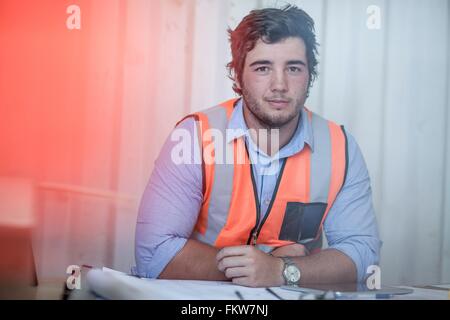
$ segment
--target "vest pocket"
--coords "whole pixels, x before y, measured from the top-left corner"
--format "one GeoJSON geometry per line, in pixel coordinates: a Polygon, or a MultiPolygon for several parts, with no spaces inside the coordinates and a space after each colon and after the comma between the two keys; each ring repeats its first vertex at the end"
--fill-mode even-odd
{"type": "Polygon", "coordinates": [[[320,225],[327,206],[327,203],[312,203],[288,202],[286,208],[279,236],[279,240],[293,241],[299,243],[306,243],[313,240],[317,235],[320,230],[320,225]]]}

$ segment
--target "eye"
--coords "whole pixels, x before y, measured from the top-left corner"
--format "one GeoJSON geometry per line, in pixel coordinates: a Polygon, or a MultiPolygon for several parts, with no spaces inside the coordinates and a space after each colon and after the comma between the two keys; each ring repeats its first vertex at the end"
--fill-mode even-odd
{"type": "Polygon", "coordinates": [[[302,69],[299,67],[295,66],[291,66],[289,67],[288,68],[288,72],[293,73],[298,73],[302,72],[302,69]]]}
{"type": "Polygon", "coordinates": [[[257,67],[255,70],[256,72],[263,73],[267,73],[269,70],[270,69],[266,66],[259,66],[261,67],[257,67]]]}

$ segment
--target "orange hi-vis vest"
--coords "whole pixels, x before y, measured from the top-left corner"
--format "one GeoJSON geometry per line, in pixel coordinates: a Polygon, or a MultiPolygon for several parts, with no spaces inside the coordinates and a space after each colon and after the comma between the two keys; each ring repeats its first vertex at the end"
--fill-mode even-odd
{"type": "Polygon", "coordinates": [[[261,217],[259,202],[253,172],[243,136],[227,143],[225,138],[229,120],[237,99],[233,99],[216,106],[183,118],[180,122],[189,117],[196,119],[196,126],[202,158],[203,182],[203,201],[192,237],[193,238],[218,248],[248,244],[255,245],[267,252],[276,247],[294,243],[303,244],[310,252],[320,250],[322,246],[322,238],[323,224],[332,205],[345,180],[347,165],[347,139],[343,128],[307,110],[308,118],[312,126],[314,143],[313,150],[306,144],[302,150],[289,158],[280,160],[280,170],[274,192],[265,217],[261,217]],[[224,149],[227,152],[216,152],[224,149]],[[219,132],[222,138],[217,138],[219,132]]]}

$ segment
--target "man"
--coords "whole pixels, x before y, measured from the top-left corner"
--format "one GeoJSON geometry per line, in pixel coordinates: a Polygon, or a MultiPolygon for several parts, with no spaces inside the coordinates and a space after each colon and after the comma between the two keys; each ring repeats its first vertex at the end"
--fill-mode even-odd
{"type": "Polygon", "coordinates": [[[175,161],[180,141],[173,135],[167,140],[160,154],[142,200],[136,230],[136,273],[143,277],[175,279],[230,280],[236,284],[255,287],[289,284],[336,283],[362,281],[366,276],[367,266],[378,263],[380,243],[373,209],[369,176],[361,153],[355,141],[343,128],[307,110],[304,105],[316,74],[316,43],[313,20],[303,11],[293,5],[282,9],[253,10],[230,35],[232,60],[228,66],[234,83],[233,90],[242,97],[187,117],[178,123],[176,130],[189,133],[193,142],[182,144],[189,161],[175,161]],[[321,251],[323,230],[330,246],[321,251]],[[221,133],[225,138],[219,139],[221,133]]]}

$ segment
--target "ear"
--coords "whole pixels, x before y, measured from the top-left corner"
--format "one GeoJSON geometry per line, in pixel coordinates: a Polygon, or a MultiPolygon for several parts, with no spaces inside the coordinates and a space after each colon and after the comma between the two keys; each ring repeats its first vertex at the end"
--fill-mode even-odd
{"type": "Polygon", "coordinates": [[[242,90],[242,87],[240,82],[237,78],[236,76],[235,82],[234,80],[236,88],[240,90],[242,90]]]}

